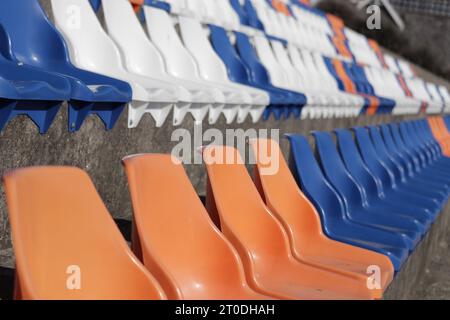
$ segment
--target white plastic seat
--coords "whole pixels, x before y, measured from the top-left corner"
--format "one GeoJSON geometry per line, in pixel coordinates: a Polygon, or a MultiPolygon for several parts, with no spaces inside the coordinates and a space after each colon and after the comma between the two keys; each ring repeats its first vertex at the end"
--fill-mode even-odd
{"type": "Polygon", "coordinates": [[[436,104],[436,110],[432,110],[438,113],[442,112],[445,106],[445,102],[443,98],[439,92],[436,84],[428,82],[424,82],[425,85],[428,93],[435,106],[436,104]]]}
{"type": "MultiPolygon", "coordinates": [[[[213,19],[211,16],[211,11],[214,11],[215,3],[209,3],[211,4],[206,3],[205,4],[203,0],[185,0],[188,12],[188,14],[187,14],[183,12],[176,15],[180,15],[193,17],[205,23],[213,23],[213,19]]],[[[211,1],[214,2],[216,1],[211,1]]]]}
{"type": "Polygon", "coordinates": [[[113,77],[129,83],[133,92],[132,101],[129,105],[128,124],[130,128],[136,127],[144,114],[149,113],[155,121],[157,126],[161,126],[166,119],[175,103],[190,104],[186,101],[178,102],[179,91],[177,87],[165,82],[146,77],[127,71],[123,65],[119,50],[103,29],[98,20],[88,0],[51,0],[56,25],[63,35],[68,45],[72,63],[80,68],[113,77]]]}
{"type": "MultiPolygon", "coordinates": [[[[250,38],[250,40],[255,49],[257,55],[262,64],[266,69],[269,75],[271,83],[275,86],[283,89],[292,91],[302,93],[300,83],[295,81],[295,76],[290,78],[288,73],[278,62],[270,44],[269,40],[263,35],[258,34],[250,38]]],[[[312,102],[308,101],[307,95],[307,104],[303,106],[302,113],[302,117],[311,116],[310,110],[318,105],[312,104],[317,102],[316,101],[312,102]]]]}
{"type": "Polygon", "coordinates": [[[327,108],[325,111],[330,115],[327,117],[346,117],[357,116],[364,104],[364,100],[360,97],[343,92],[339,90],[336,80],[331,75],[324,63],[323,57],[318,53],[312,53],[306,50],[299,50],[290,46],[289,51],[292,60],[296,62],[297,68],[303,68],[307,74],[310,84],[318,91],[326,93],[334,99],[334,106],[327,108]],[[318,59],[319,63],[315,60],[318,59]],[[338,108],[334,107],[339,106],[338,108]]]}
{"type": "Polygon", "coordinates": [[[181,35],[185,46],[196,60],[201,75],[203,79],[208,81],[223,90],[232,94],[236,95],[238,106],[231,109],[224,108],[223,112],[229,123],[237,116],[237,122],[242,123],[250,112],[253,123],[259,120],[266,106],[270,103],[270,99],[267,93],[263,91],[239,84],[231,82],[228,77],[226,67],[213,48],[209,39],[209,28],[193,18],[180,16],[179,20],[181,35]]]}
{"type": "Polygon", "coordinates": [[[159,50],[165,60],[168,73],[175,77],[192,81],[202,85],[215,91],[217,100],[221,95],[220,101],[223,103],[221,109],[213,108],[209,109],[209,123],[215,123],[223,111],[228,124],[235,120],[229,117],[229,111],[238,108],[242,103],[240,96],[236,90],[230,90],[230,88],[225,88],[215,83],[209,82],[201,77],[199,68],[194,58],[186,48],[180,38],[174,26],[178,18],[170,16],[167,12],[153,7],[144,6],[144,11],[147,30],[149,36],[153,43],[159,50]]]}
{"type": "MultiPolygon", "coordinates": [[[[229,30],[240,30],[240,20],[238,15],[231,5],[229,0],[216,0],[219,11],[214,11],[214,15],[216,18],[221,16],[225,19],[224,23],[225,21],[224,27],[228,29],[229,30]]],[[[204,0],[202,1],[206,1],[210,2],[210,0],[204,0]]]]}
{"type": "Polygon", "coordinates": [[[302,62],[299,53],[293,45],[289,46],[289,50],[292,55],[289,55],[283,44],[279,41],[272,41],[272,46],[278,61],[283,66],[287,73],[291,74],[292,81],[296,81],[301,85],[300,89],[306,96],[309,103],[308,106],[301,112],[308,112],[309,116],[314,118],[321,117],[332,117],[339,116],[339,111],[343,110],[345,101],[330,93],[320,89],[314,86],[315,79],[311,82],[312,75],[307,69],[302,62]],[[340,108],[341,110],[337,110],[336,108],[340,108]],[[308,108],[310,104],[312,107],[308,108]]]}
{"type": "Polygon", "coordinates": [[[404,60],[400,59],[398,59],[398,65],[401,72],[406,78],[413,78],[415,75],[410,64],[404,60]]]}
{"type": "Polygon", "coordinates": [[[441,112],[442,108],[442,104],[434,101],[428,92],[425,86],[425,82],[421,79],[417,78],[405,78],[406,83],[410,89],[414,97],[418,100],[425,101],[428,105],[427,110],[426,108],[427,113],[437,113],[441,112]]]}
{"type": "Polygon", "coordinates": [[[400,74],[401,72],[396,62],[396,57],[395,59],[392,55],[386,54],[384,54],[384,58],[387,65],[390,70],[395,73],[400,74]]]}
{"type": "Polygon", "coordinates": [[[444,101],[445,105],[444,112],[448,112],[450,109],[450,94],[447,87],[439,84],[438,89],[444,101]]]}
{"type": "MultiPolygon", "coordinates": [[[[231,6],[228,0],[216,0],[212,1],[208,0],[186,0],[190,11],[194,11],[198,13],[195,17],[203,24],[207,23],[211,23],[222,27],[229,30],[238,30],[240,23],[239,18],[234,10],[231,6]]],[[[187,15],[183,14],[183,16],[193,16],[191,15],[187,15]]]]}
{"type": "Polygon", "coordinates": [[[306,65],[313,67],[311,73],[314,74],[319,74],[317,85],[317,88],[335,94],[338,98],[344,100],[343,105],[344,107],[342,111],[345,117],[358,116],[365,104],[364,98],[359,95],[354,94],[343,91],[340,90],[337,81],[328,69],[325,63],[324,58],[320,53],[313,53],[303,50],[302,53],[303,60],[307,62],[306,65]]]}
{"type": "Polygon", "coordinates": [[[106,27],[110,37],[114,40],[124,56],[124,62],[127,69],[131,72],[144,76],[148,76],[163,81],[172,83],[178,86],[182,100],[190,103],[190,105],[183,106],[175,105],[173,116],[173,122],[175,126],[181,124],[187,112],[191,113],[196,123],[201,123],[206,114],[211,107],[220,107],[220,101],[215,101],[213,92],[196,83],[174,77],[167,74],[165,68],[163,59],[158,51],[148,38],[132,8],[128,0],[107,0],[102,2],[106,27]]]}
{"type": "Polygon", "coordinates": [[[406,96],[397,79],[395,74],[388,70],[370,67],[366,67],[364,70],[368,79],[377,95],[392,99],[397,103],[391,113],[398,115],[407,114],[415,114],[419,112],[422,102],[414,98],[406,96]]]}

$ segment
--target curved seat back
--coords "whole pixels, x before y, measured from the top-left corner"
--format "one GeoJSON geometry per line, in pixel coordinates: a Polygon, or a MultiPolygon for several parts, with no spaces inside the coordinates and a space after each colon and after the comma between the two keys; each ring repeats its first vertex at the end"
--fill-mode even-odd
{"type": "Polygon", "coordinates": [[[338,152],[335,144],[330,133],[326,132],[321,132],[315,131],[313,134],[315,138],[318,152],[323,171],[328,180],[335,188],[348,205],[362,206],[364,200],[363,197],[363,191],[346,169],[338,152]]]}
{"type": "Polygon", "coordinates": [[[131,71],[145,76],[151,76],[156,78],[164,76],[165,72],[164,61],[156,48],[149,40],[140,24],[129,0],[114,0],[112,1],[103,1],[102,3],[107,31],[110,36],[120,48],[125,58],[125,65],[131,71]]]}
{"type": "Polygon", "coordinates": [[[352,132],[346,129],[335,129],[338,145],[339,153],[347,169],[357,183],[365,189],[368,196],[373,195],[377,195],[383,193],[383,188],[381,183],[378,178],[373,175],[368,168],[361,157],[360,153],[353,139],[352,132]]]}
{"type": "Polygon", "coordinates": [[[140,243],[133,243],[133,248],[138,248],[145,264],[153,274],[157,276],[169,298],[176,299],[204,299],[222,297],[233,298],[234,290],[246,286],[242,264],[237,253],[211,220],[188,178],[179,160],[169,155],[151,154],[126,157],[123,161],[127,174],[134,212],[134,220],[138,236],[132,240],[140,243]]]}
{"type": "Polygon", "coordinates": [[[176,77],[187,79],[199,79],[199,71],[194,59],[193,58],[184,46],[174,27],[174,23],[169,13],[159,9],[146,6],[144,6],[144,10],[146,19],[146,27],[150,38],[154,44],[160,51],[166,63],[167,71],[171,74],[176,77]]]}
{"type": "Polygon", "coordinates": [[[158,284],[133,255],[107,210],[88,175],[80,169],[69,167],[32,167],[11,171],[3,177],[13,238],[16,261],[16,273],[17,277],[16,298],[33,299],[160,299],[165,296],[158,284]]]}
{"type": "Polygon", "coordinates": [[[302,190],[314,205],[316,209],[319,213],[321,218],[323,228],[327,230],[329,224],[338,219],[341,219],[345,213],[345,209],[344,204],[334,189],[326,179],[319,165],[305,136],[299,135],[288,135],[291,149],[291,161],[290,165],[302,190]]]}
{"type": "Polygon", "coordinates": [[[296,252],[296,256],[302,256],[301,250],[306,249],[310,242],[323,235],[320,217],[312,204],[300,190],[285,160],[278,144],[273,140],[259,138],[251,141],[252,148],[256,158],[256,163],[254,176],[255,183],[259,190],[269,210],[279,219],[290,238],[292,250],[296,252]]]}
{"type": "Polygon", "coordinates": [[[286,257],[291,256],[288,237],[282,226],[267,208],[260,196],[244,164],[238,150],[232,147],[222,146],[207,146],[202,153],[207,169],[208,177],[211,188],[208,197],[212,197],[214,203],[220,218],[222,230],[227,237],[238,251],[246,269],[248,277],[260,273],[267,274],[277,257],[286,257]]]}

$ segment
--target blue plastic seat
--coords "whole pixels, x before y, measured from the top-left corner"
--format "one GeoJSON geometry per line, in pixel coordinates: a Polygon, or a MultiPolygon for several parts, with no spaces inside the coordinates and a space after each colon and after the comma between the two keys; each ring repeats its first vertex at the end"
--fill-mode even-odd
{"type": "Polygon", "coordinates": [[[2,0],[0,4],[0,22],[11,42],[11,46],[1,48],[3,52],[8,52],[7,58],[14,62],[35,67],[56,73],[70,80],[71,90],[69,105],[69,130],[74,131],[80,128],[85,118],[91,114],[97,114],[104,123],[107,129],[111,129],[115,124],[125,106],[131,99],[131,87],[127,83],[94,73],[78,69],[71,64],[67,47],[62,37],[48,19],[38,0],[2,0]]]}
{"type": "Polygon", "coordinates": [[[400,123],[400,131],[405,141],[407,140],[409,142],[410,146],[415,148],[424,155],[426,161],[425,165],[429,167],[433,167],[444,175],[450,177],[449,168],[449,163],[444,160],[443,162],[437,161],[437,157],[436,150],[428,145],[422,141],[422,134],[417,133],[414,123],[410,121],[400,123]]]}
{"type": "Polygon", "coordinates": [[[293,113],[295,117],[300,118],[301,108],[306,102],[305,96],[299,93],[286,90],[273,86],[270,81],[267,71],[259,61],[249,40],[245,34],[236,31],[233,36],[236,38],[236,46],[233,46],[225,30],[219,26],[210,25],[211,37],[212,44],[217,53],[227,67],[228,76],[232,81],[264,90],[270,95],[270,104],[266,109],[263,118],[266,119],[273,113],[276,120],[280,119],[283,115],[286,117],[293,113]]]}
{"type": "Polygon", "coordinates": [[[368,226],[377,229],[386,230],[403,236],[410,246],[411,251],[417,244],[426,230],[424,225],[410,217],[406,216],[393,215],[388,212],[381,212],[377,210],[373,210],[368,204],[363,187],[359,185],[351,176],[345,167],[337,150],[330,133],[326,132],[313,132],[323,171],[326,177],[343,200],[344,205],[349,219],[359,224],[368,226]]]}
{"type": "Polygon", "coordinates": [[[409,134],[411,140],[425,152],[428,159],[428,167],[437,169],[440,173],[441,178],[446,179],[445,186],[447,187],[446,190],[450,189],[450,159],[443,156],[440,148],[438,144],[429,131],[430,136],[428,136],[427,127],[426,121],[418,120],[416,121],[410,121],[406,122],[406,130],[409,134]]]}
{"type": "Polygon", "coordinates": [[[390,195],[403,202],[412,204],[420,208],[429,210],[433,214],[434,218],[440,210],[440,203],[436,199],[432,199],[422,195],[418,192],[412,190],[406,186],[399,185],[394,175],[388,168],[379,158],[373,146],[366,128],[356,127],[354,129],[356,139],[362,158],[373,175],[377,177],[383,186],[385,193],[390,195]]]}
{"type": "Polygon", "coordinates": [[[441,170],[436,170],[433,167],[424,165],[421,161],[419,154],[413,149],[408,147],[405,143],[401,134],[398,126],[394,124],[388,124],[390,130],[395,143],[398,149],[402,152],[409,158],[412,163],[414,170],[422,175],[429,177],[431,180],[440,182],[445,183],[449,182],[449,180],[445,173],[441,170]]]}
{"type": "MultiPolygon", "coordinates": [[[[450,164],[450,158],[447,157],[443,155],[441,148],[437,141],[434,137],[431,131],[431,129],[427,121],[425,120],[418,120],[414,122],[416,129],[418,133],[422,138],[428,146],[429,145],[435,152],[435,159],[438,163],[449,164],[450,164]]],[[[444,120],[447,121],[449,120],[449,117],[444,117],[444,120]]],[[[448,122],[447,125],[448,127],[448,122]]]]}
{"type": "Polygon", "coordinates": [[[391,212],[394,214],[409,216],[420,222],[427,230],[433,220],[433,216],[429,210],[421,208],[409,203],[403,201],[396,198],[394,194],[386,192],[384,187],[379,178],[372,173],[363,161],[355,142],[351,131],[346,129],[335,129],[338,144],[339,152],[347,169],[353,178],[359,185],[363,187],[366,193],[368,204],[375,210],[386,212],[391,212]]]}
{"type": "Polygon", "coordinates": [[[264,67],[259,60],[249,38],[246,34],[239,32],[235,32],[237,50],[244,64],[247,68],[247,72],[249,75],[252,82],[262,85],[272,90],[274,89],[278,92],[286,96],[288,100],[290,108],[284,112],[287,118],[293,112],[295,117],[300,117],[301,109],[307,102],[306,97],[304,94],[297,92],[279,88],[272,85],[266,69],[264,67]],[[297,109],[297,112],[291,108],[297,109]]]}
{"type": "Polygon", "coordinates": [[[404,187],[402,188],[417,193],[422,196],[426,196],[427,198],[436,199],[439,201],[446,201],[447,195],[446,190],[441,188],[442,187],[435,186],[432,188],[429,186],[412,182],[409,179],[405,172],[405,168],[403,166],[390,156],[385,146],[378,128],[374,127],[369,127],[370,136],[371,136],[374,148],[380,160],[392,173],[399,186],[404,187]]]}
{"type": "MultiPolygon", "coordinates": [[[[239,56],[235,48],[231,43],[225,30],[221,27],[213,25],[209,26],[211,33],[211,40],[213,47],[226,66],[229,79],[232,81],[264,90],[269,94],[270,99],[270,103],[262,117],[266,119],[273,113],[276,120],[280,119],[284,112],[291,102],[288,95],[280,90],[272,86],[268,83],[264,84],[262,82],[266,78],[261,78],[262,81],[252,81],[249,75],[246,67],[239,56]]],[[[262,77],[267,76],[267,73],[262,70],[262,77]]]]}
{"type": "Polygon", "coordinates": [[[303,191],[313,203],[320,215],[324,233],[332,239],[364,248],[384,254],[390,258],[396,271],[400,270],[401,266],[408,256],[409,248],[407,241],[401,236],[383,230],[379,230],[357,224],[348,219],[345,209],[345,206],[340,196],[325,178],[314,156],[306,137],[299,135],[288,135],[291,148],[290,159],[292,171],[303,191]]]}
{"type": "Polygon", "coordinates": [[[6,58],[9,41],[6,34],[0,25],[0,131],[13,118],[18,115],[27,115],[38,126],[40,133],[45,133],[49,128],[60,107],[62,102],[68,99],[70,94],[70,83],[63,77],[23,65],[19,65],[11,61],[6,58]]]}
{"type": "Polygon", "coordinates": [[[388,125],[382,125],[378,128],[374,127],[370,127],[371,135],[374,141],[375,147],[382,144],[386,150],[388,156],[391,160],[396,162],[396,164],[402,168],[406,179],[409,183],[417,185],[428,190],[440,190],[446,194],[448,194],[449,186],[435,180],[431,180],[430,177],[424,176],[421,174],[416,174],[413,168],[413,164],[411,162],[406,156],[399,152],[399,150],[396,146],[391,135],[388,125]],[[378,135],[380,138],[375,137],[378,135]],[[381,137],[381,142],[379,141],[381,137]]]}

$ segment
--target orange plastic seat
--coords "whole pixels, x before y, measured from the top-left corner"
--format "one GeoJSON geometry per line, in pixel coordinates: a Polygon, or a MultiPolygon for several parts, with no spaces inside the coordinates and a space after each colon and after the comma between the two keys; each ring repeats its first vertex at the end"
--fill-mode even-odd
{"type": "Polygon", "coordinates": [[[124,160],[134,211],[135,230],[138,236],[133,236],[133,249],[141,251],[136,253],[142,257],[145,265],[157,278],[170,299],[270,299],[251,289],[246,282],[242,263],[236,251],[212,222],[189,180],[179,160],[169,155],[149,154],[126,157],[124,160]]]}
{"type": "Polygon", "coordinates": [[[438,116],[433,116],[435,117],[429,117],[428,120],[433,135],[439,144],[442,150],[442,152],[446,157],[450,157],[450,134],[448,130],[442,117],[438,116]]]}
{"type": "Polygon", "coordinates": [[[243,262],[249,285],[261,293],[284,299],[369,299],[373,297],[365,285],[351,277],[322,270],[300,262],[291,253],[289,239],[281,224],[266,207],[244,165],[238,151],[234,148],[222,146],[208,146],[203,151],[203,156],[206,164],[211,192],[208,193],[209,203],[215,205],[208,208],[212,211],[216,210],[220,217],[222,231],[238,251],[243,262]]]}
{"type": "Polygon", "coordinates": [[[311,203],[300,190],[285,160],[277,142],[273,140],[261,139],[250,140],[255,155],[256,163],[254,177],[255,183],[261,194],[268,208],[281,223],[289,238],[292,253],[298,260],[316,267],[349,276],[363,284],[367,284],[370,266],[378,266],[380,270],[379,289],[370,290],[374,298],[381,298],[383,293],[394,277],[394,268],[388,257],[372,251],[342,243],[328,238],[323,232],[319,215],[311,203]]]}
{"type": "Polygon", "coordinates": [[[12,232],[14,250],[16,258],[16,278],[15,299],[104,299],[108,300],[123,299],[164,299],[165,295],[157,282],[132,253],[104,205],[88,175],[78,168],[66,167],[31,167],[8,172],[4,177],[4,183],[12,232]]]}

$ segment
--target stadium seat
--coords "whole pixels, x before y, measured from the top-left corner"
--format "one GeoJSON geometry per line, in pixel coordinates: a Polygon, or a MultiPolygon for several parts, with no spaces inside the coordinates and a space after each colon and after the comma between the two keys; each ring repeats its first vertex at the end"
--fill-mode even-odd
{"type": "MultiPolygon", "coordinates": [[[[442,199],[440,198],[446,196],[433,190],[425,190],[420,186],[409,185],[406,181],[402,181],[398,168],[392,163],[382,160],[380,155],[374,147],[367,128],[357,127],[354,129],[359,149],[366,164],[373,174],[379,178],[386,190],[390,190],[389,193],[395,193],[396,197],[402,199],[406,202],[414,203],[418,206],[429,209],[431,211],[437,207],[438,209],[442,199]],[[407,201],[410,197],[414,200],[407,201]]],[[[402,130],[404,123],[400,123],[400,130],[402,130]]]]}
{"type": "Polygon", "coordinates": [[[102,4],[105,20],[106,28],[110,36],[115,42],[120,49],[125,58],[125,62],[127,69],[134,73],[144,76],[149,76],[153,78],[172,83],[179,87],[179,94],[183,96],[181,100],[189,102],[191,105],[175,105],[173,112],[173,125],[180,125],[189,111],[197,122],[201,122],[209,109],[211,113],[215,110],[220,110],[221,102],[215,100],[213,91],[207,87],[189,80],[177,78],[167,73],[164,60],[158,50],[149,39],[141,25],[128,0],[115,0],[113,1],[104,1],[102,4]]]}
{"type": "Polygon", "coordinates": [[[157,282],[131,252],[126,242],[120,233],[87,174],[78,168],[68,167],[32,167],[10,171],[3,176],[16,261],[16,299],[94,299],[98,300],[139,299],[162,299],[166,296],[157,282]]]}
{"type": "Polygon", "coordinates": [[[444,164],[437,162],[433,159],[431,154],[427,147],[422,145],[418,143],[418,138],[412,137],[410,132],[406,123],[400,123],[399,128],[399,133],[404,143],[405,147],[409,149],[414,156],[416,156],[417,162],[421,168],[422,168],[433,174],[435,180],[439,180],[444,179],[448,182],[449,173],[447,173],[448,167],[444,164]]]}
{"type": "MultiPolygon", "coordinates": [[[[425,195],[421,195],[420,192],[412,190],[410,186],[402,184],[399,184],[398,180],[391,171],[379,158],[372,144],[366,128],[356,127],[354,129],[357,143],[363,159],[372,174],[378,178],[387,193],[404,202],[413,204],[418,207],[427,209],[435,215],[439,212],[440,204],[436,198],[429,198],[425,195]]],[[[395,130],[399,128],[394,128],[395,130]]]]}
{"type": "Polygon", "coordinates": [[[227,67],[228,76],[232,81],[257,88],[265,91],[269,94],[270,100],[270,104],[263,115],[266,120],[272,113],[278,120],[287,110],[290,114],[291,111],[299,112],[296,114],[299,118],[301,110],[299,106],[303,105],[305,99],[298,99],[295,95],[288,91],[276,87],[271,84],[267,71],[260,63],[257,59],[253,51],[249,51],[249,45],[248,38],[243,34],[239,32],[235,32],[228,34],[226,30],[221,27],[210,25],[211,37],[212,44],[217,53],[227,67]]]}
{"type": "MultiPolygon", "coordinates": [[[[8,59],[26,66],[36,67],[42,70],[56,73],[70,81],[71,90],[67,98],[69,105],[69,131],[79,130],[86,116],[92,114],[98,115],[105,125],[106,129],[112,129],[119,117],[124,107],[131,100],[131,88],[127,83],[76,68],[70,61],[67,46],[60,34],[49,21],[38,0],[5,0],[0,3],[0,23],[3,27],[5,40],[3,52],[8,52],[8,59]]],[[[53,107],[54,111],[49,113],[47,121],[48,125],[58,110],[53,107]]]]}
{"type": "MultiPolygon", "coordinates": [[[[52,74],[44,71],[26,66],[19,66],[15,63],[5,58],[0,51],[0,130],[2,130],[9,121],[17,115],[24,114],[31,118],[38,127],[40,133],[45,133],[49,128],[60,107],[62,102],[70,99],[70,84],[68,80],[56,74],[52,74]]],[[[0,26],[0,46],[3,48],[7,46],[4,30],[0,26]]]]}
{"type": "Polygon", "coordinates": [[[292,253],[298,259],[313,266],[338,273],[348,274],[362,282],[366,282],[368,276],[367,272],[371,265],[376,265],[380,267],[381,273],[379,288],[372,291],[374,297],[381,298],[384,291],[393,278],[394,270],[391,262],[386,256],[367,250],[330,239],[324,233],[319,215],[310,202],[300,190],[297,185],[276,141],[263,139],[251,140],[256,159],[256,164],[254,172],[254,181],[262,197],[268,208],[281,223],[289,237],[292,253]]]}
{"type": "Polygon", "coordinates": [[[134,212],[134,224],[137,235],[133,236],[133,249],[152,273],[156,276],[167,295],[171,299],[242,299],[253,300],[270,298],[251,290],[246,282],[242,263],[236,251],[213,223],[191,184],[179,160],[169,155],[152,154],[125,157],[123,161],[128,179],[134,212]],[[177,193],[177,201],[172,201],[168,198],[177,193]]]}
{"type": "Polygon", "coordinates": [[[109,76],[128,82],[132,89],[132,100],[129,104],[128,113],[128,127],[133,128],[138,125],[144,114],[149,113],[155,121],[157,127],[162,126],[171,111],[174,104],[180,104],[184,106],[189,105],[189,101],[179,101],[179,87],[175,85],[131,72],[126,67],[122,61],[124,61],[119,49],[113,41],[104,30],[88,0],[52,0],[51,2],[56,26],[64,37],[69,47],[71,60],[77,67],[109,76]],[[78,23],[72,19],[81,19],[78,23]],[[78,24],[74,28],[73,23],[78,24]]]}
{"type": "MultiPolygon", "coordinates": [[[[160,9],[145,6],[143,7],[147,31],[150,38],[155,45],[161,52],[172,75],[180,77],[184,79],[191,79],[208,87],[214,88],[218,95],[222,96],[223,109],[227,118],[227,123],[231,123],[236,115],[239,109],[245,102],[246,97],[242,95],[240,90],[208,81],[202,73],[194,58],[184,45],[180,37],[177,32],[174,24],[178,23],[176,17],[174,21],[169,13],[160,9]]],[[[209,122],[214,123],[220,114],[216,112],[214,113],[210,112],[209,122]]]]}
{"type": "Polygon", "coordinates": [[[289,239],[281,224],[265,205],[252,181],[240,156],[239,151],[232,147],[220,146],[208,146],[203,149],[203,156],[207,169],[209,186],[207,194],[210,214],[219,214],[221,229],[238,251],[243,263],[250,286],[263,293],[283,299],[368,299],[373,298],[366,284],[346,276],[314,267],[298,260],[293,256],[290,248],[289,239]]]}
{"type": "MultiPolygon", "coordinates": [[[[369,127],[370,135],[372,139],[374,147],[381,161],[391,170],[394,175],[401,183],[410,185],[412,189],[431,198],[442,196],[447,197],[447,193],[449,189],[448,185],[443,185],[431,179],[422,179],[419,177],[415,177],[398,155],[396,150],[394,148],[393,152],[389,152],[388,148],[385,143],[379,129],[374,126],[369,127]]],[[[415,128],[411,128],[413,134],[415,134],[415,128]]],[[[408,127],[410,125],[415,126],[415,124],[407,123],[408,127]]],[[[420,141],[422,137],[417,136],[418,141],[420,141]]]]}
{"type": "Polygon", "coordinates": [[[227,88],[237,91],[242,97],[243,104],[233,112],[234,114],[229,114],[230,111],[224,110],[227,120],[237,116],[237,123],[243,123],[249,113],[254,124],[261,118],[265,108],[269,103],[269,95],[264,91],[231,82],[228,77],[225,65],[213,48],[209,38],[210,31],[207,25],[203,25],[198,21],[189,17],[179,17],[180,26],[182,38],[186,47],[195,58],[203,78],[216,86],[227,88]]]}
{"type": "Polygon", "coordinates": [[[347,211],[344,201],[331,185],[325,177],[314,156],[306,137],[299,135],[288,135],[291,148],[291,155],[293,172],[297,179],[302,190],[314,205],[319,213],[321,217],[323,229],[326,235],[332,239],[384,254],[389,257],[396,271],[399,271],[408,256],[410,245],[407,240],[401,236],[394,233],[365,226],[355,223],[348,219],[347,211]]]}
{"type": "Polygon", "coordinates": [[[443,111],[444,113],[448,113],[450,110],[450,94],[447,88],[448,87],[442,86],[444,85],[439,85],[438,88],[440,94],[444,101],[445,106],[443,111]]]}
{"type": "Polygon", "coordinates": [[[316,132],[313,133],[321,165],[325,175],[328,180],[343,200],[349,220],[358,224],[381,230],[385,230],[402,236],[409,245],[410,250],[413,250],[426,230],[423,225],[409,217],[403,216],[399,217],[385,212],[380,212],[371,208],[368,204],[362,187],[357,184],[345,167],[337,150],[331,134],[327,132],[316,132]]]}

